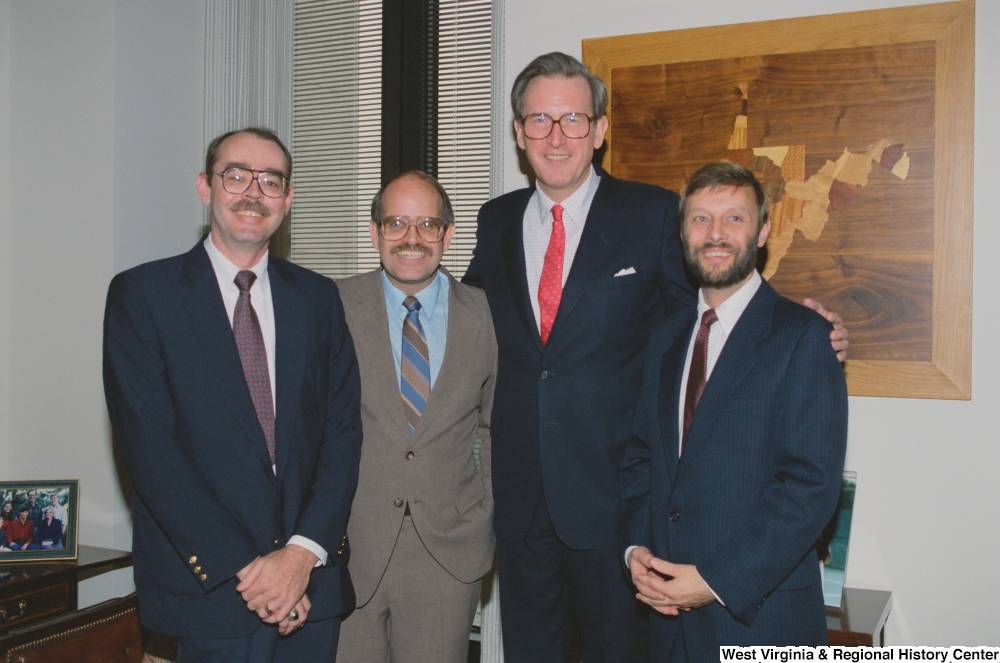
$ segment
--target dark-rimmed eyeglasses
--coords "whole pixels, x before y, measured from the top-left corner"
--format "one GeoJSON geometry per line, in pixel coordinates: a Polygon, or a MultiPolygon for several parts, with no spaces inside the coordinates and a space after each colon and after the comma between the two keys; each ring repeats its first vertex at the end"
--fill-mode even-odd
{"type": "Polygon", "coordinates": [[[222,178],[222,186],[229,194],[241,194],[248,190],[255,178],[263,195],[272,198],[281,198],[287,193],[288,179],[283,173],[272,171],[259,171],[238,167],[230,167],[220,173],[214,173],[222,178]]]}
{"type": "Polygon", "coordinates": [[[440,242],[443,238],[447,227],[446,223],[440,219],[432,217],[416,217],[390,216],[382,219],[378,224],[383,238],[390,241],[396,241],[404,238],[408,233],[410,225],[415,227],[421,240],[432,243],[440,242]]]}
{"type": "Polygon", "coordinates": [[[559,124],[563,135],[567,138],[583,138],[589,135],[592,119],[591,117],[582,113],[567,113],[557,119],[543,113],[525,115],[521,120],[521,124],[526,137],[532,139],[544,139],[549,137],[555,124],[559,124]]]}

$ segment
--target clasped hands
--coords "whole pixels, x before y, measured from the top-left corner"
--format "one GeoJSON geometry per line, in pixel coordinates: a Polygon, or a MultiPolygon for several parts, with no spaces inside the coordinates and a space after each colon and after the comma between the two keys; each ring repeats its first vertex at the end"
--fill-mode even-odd
{"type": "Polygon", "coordinates": [[[251,611],[255,612],[262,621],[269,624],[278,624],[279,634],[286,635],[305,624],[311,604],[305,593],[312,570],[318,559],[313,553],[300,546],[290,544],[283,548],[254,560],[235,575],[240,581],[236,588],[251,611]],[[293,608],[297,613],[298,619],[288,619],[293,608]]]}
{"type": "Polygon", "coordinates": [[[638,590],[637,599],[648,605],[661,614],[675,616],[682,612],[707,605],[716,600],[714,595],[693,564],[676,564],[654,557],[650,550],[642,545],[631,550],[628,559],[632,580],[638,590]]]}

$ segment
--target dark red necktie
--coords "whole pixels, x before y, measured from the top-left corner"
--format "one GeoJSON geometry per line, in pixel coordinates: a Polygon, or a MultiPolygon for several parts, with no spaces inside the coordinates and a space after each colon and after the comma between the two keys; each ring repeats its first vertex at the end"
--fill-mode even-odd
{"type": "Polygon", "coordinates": [[[561,299],[564,258],[566,237],[562,216],[563,210],[561,205],[557,204],[552,207],[553,225],[549,244],[546,252],[538,290],[538,298],[540,314],[540,333],[542,345],[546,344],[556,316],[561,299]]]}
{"type": "Polygon", "coordinates": [[[240,292],[234,311],[232,328],[247,384],[258,419],[263,431],[272,465],[275,463],[275,419],[270,379],[265,345],[259,320],[251,304],[250,288],[257,278],[255,273],[249,270],[239,271],[234,281],[240,292]]]}
{"type": "Polygon", "coordinates": [[[696,337],[687,384],[684,411],[683,434],[681,440],[682,445],[689,429],[698,404],[706,386],[707,376],[708,345],[711,325],[715,323],[718,319],[715,309],[709,309],[704,312],[696,337]]]}

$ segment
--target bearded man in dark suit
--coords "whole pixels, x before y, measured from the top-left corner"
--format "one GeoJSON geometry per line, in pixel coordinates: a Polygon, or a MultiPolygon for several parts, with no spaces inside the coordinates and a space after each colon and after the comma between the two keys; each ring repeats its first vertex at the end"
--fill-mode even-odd
{"type": "Polygon", "coordinates": [[[827,645],[826,619],[815,543],[837,505],[846,448],[847,392],[844,373],[828,343],[830,324],[814,312],[777,295],[755,270],[757,250],[765,245],[770,230],[767,196],[752,172],[736,164],[721,162],[704,166],[690,178],[681,201],[682,239],[688,269],[699,286],[698,302],[651,332],[633,431],[622,464],[621,544],[640,599],[658,612],[651,617],[651,659],[659,661],[716,661],[722,645],[827,645]]]}

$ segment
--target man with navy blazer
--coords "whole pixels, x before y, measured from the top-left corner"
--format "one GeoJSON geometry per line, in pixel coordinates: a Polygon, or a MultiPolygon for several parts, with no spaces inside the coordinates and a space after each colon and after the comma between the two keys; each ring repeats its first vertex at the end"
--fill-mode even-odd
{"type": "Polygon", "coordinates": [[[847,396],[844,374],[829,343],[830,324],[814,312],[777,295],[755,270],[756,256],[770,232],[765,191],[750,171],[729,162],[705,165],[690,178],[680,205],[685,262],[700,288],[698,302],[651,332],[633,431],[622,464],[621,545],[641,601],[652,606],[650,649],[652,660],[716,661],[720,645],[826,645],[827,639],[823,597],[815,543],[837,506],[846,446],[847,396]]]}
{"type": "MultiPolygon", "coordinates": [[[[641,382],[642,359],[651,327],[694,303],[694,292],[684,272],[677,227],[678,194],[658,187],[616,179],[591,163],[608,127],[606,86],[577,60],[560,52],[538,56],[518,75],[511,92],[517,140],[537,178],[533,187],[505,194],[480,208],[475,254],[463,281],[486,289],[500,351],[491,425],[495,514],[504,652],[507,661],[574,661],[578,641],[586,661],[637,663],[647,658],[647,613],[634,599],[634,591],[623,572],[617,542],[618,470],[641,382]]],[[[846,333],[841,326],[832,339],[846,350],[846,333]]]]}
{"type": "Polygon", "coordinates": [[[211,233],[186,254],[138,266],[116,276],[109,287],[105,319],[104,370],[107,403],[116,443],[136,489],[132,498],[134,574],[144,626],[178,637],[178,660],[204,662],[334,661],[341,616],[354,606],[354,595],[346,565],[349,556],[345,534],[351,498],[357,481],[361,438],[359,377],[355,353],[336,286],[331,280],[269,255],[268,242],[292,204],[291,157],[278,138],[266,130],[248,129],[219,136],[210,146],[197,191],[211,213],[211,233]]]}

